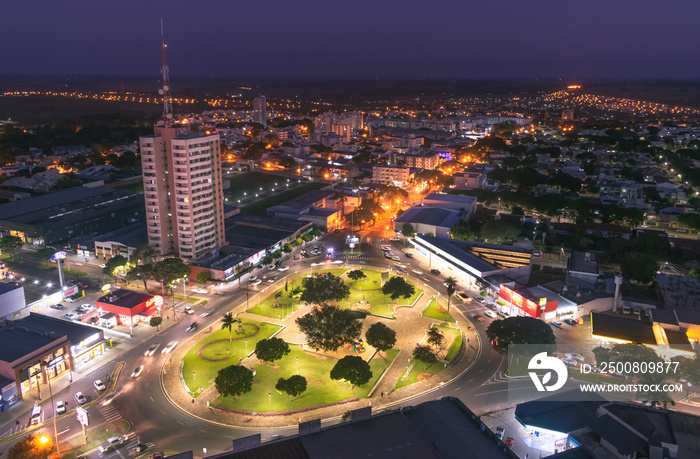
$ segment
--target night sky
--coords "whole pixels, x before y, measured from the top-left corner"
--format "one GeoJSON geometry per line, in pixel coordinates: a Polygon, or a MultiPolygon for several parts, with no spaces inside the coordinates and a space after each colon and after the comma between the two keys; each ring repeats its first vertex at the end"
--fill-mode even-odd
{"type": "MultiPolygon", "coordinates": [[[[700,77],[700,0],[478,0],[368,0],[348,1],[326,0],[205,0],[163,0],[166,41],[168,45],[171,76],[301,76],[355,78],[661,78],[684,79],[700,77]]],[[[54,75],[63,74],[158,76],[160,65],[160,10],[158,0],[7,0],[0,3],[0,74],[54,75]]]]}

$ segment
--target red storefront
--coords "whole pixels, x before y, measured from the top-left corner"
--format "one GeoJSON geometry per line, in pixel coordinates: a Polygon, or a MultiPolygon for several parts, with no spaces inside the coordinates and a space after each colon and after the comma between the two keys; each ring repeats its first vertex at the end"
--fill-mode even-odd
{"type": "Polygon", "coordinates": [[[117,318],[117,323],[131,327],[148,318],[159,314],[159,308],[163,304],[162,297],[133,291],[125,289],[116,289],[97,300],[96,306],[101,316],[111,313],[115,314],[117,318]]]}
{"type": "Polygon", "coordinates": [[[556,314],[558,303],[556,299],[551,298],[553,295],[545,289],[536,287],[524,289],[519,292],[513,290],[501,284],[499,292],[500,298],[507,302],[512,309],[510,315],[528,316],[538,318],[549,319],[552,313],[556,314]]]}

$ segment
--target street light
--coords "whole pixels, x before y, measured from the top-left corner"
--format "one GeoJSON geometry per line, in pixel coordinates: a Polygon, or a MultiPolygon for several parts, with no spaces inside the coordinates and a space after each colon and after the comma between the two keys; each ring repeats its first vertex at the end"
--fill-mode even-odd
{"type": "Polygon", "coordinates": [[[268,393],[269,403],[269,411],[271,411],[271,393],[268,393]]]}
{"type": "Polygon", "coordinates": [[[298,368],[299,360],[297,355],[296,360],[296,373],[298,376],[299,372],[299,366],[298,368]]]}
{"type": "Polygon", "coordinates": [[[194,402],[194,394],[196,391],[196,374],[194,370],[193,373],[193,404],[194,402]]]}

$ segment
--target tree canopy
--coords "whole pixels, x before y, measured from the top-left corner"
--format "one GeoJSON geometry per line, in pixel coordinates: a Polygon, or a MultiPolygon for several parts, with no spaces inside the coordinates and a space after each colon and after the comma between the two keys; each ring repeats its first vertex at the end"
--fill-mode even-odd
{"type": "Polygon", "coordinates": [[[237,396],[249,392],[252,388],[254,376],[252,370],[240,365],[231,365],[220,370],[214,380],[215,386],[218,392],[223,396],[237,396]]]}
{"type": "Polygon", "coordinates": [[[122,269],[126,267],[128,263],[128,259],[122,255],[118,255],[113,257],[106,261],[105,266],[103,269],[103,273],[109,276],[115,276],[118,270],[122,269]]]}
{"type": "Polygon", "coordinates": [[[499,353],[506,353],[508,349],[508,344],[555,344],[556,340],[551,326],[541,320],[531,317],[510,317],[505,319],[492,322],[488,327],[486,331],[487,336],[491,340],[494,347],[499,353]]]}
{"type": "Polygon", "coordinates": [[[384,352],[392,348],[396,342],[396,333],[393,329],[378,321],[370,326],[365,335],[368,344],[380,351],[384,352]]]}
{"type": "Polygon", "coordinates": [[[9,254],[12,260],[16,252],[23,246],[22,241],[19,237],[7,235],[0,238],[0,252],[9,254]]]}
{"type": "Polygon", "coordinates": [[[403,277],[392,276],[382,287],[383,294],[390,296],[391,299],[395,301],[399,298],[403,298],[405,299],[409,298],[415,294],[415,288],[412,283],[407,282],[403,277]]]}
{"type": "Polygon", "coordinates": [[[329,302],[339,301],[346,298],[350,295],[350,289],[341,278],[330,273],[323,273],[321,274],[314,274],[310,277],[304,278],[302,284],[303,290],[301,297],[301,301],[314,304],[325,304],[329,302]]]}
{"type": "Polygon", "coordinates": [[[282,358],[284,356],[290,353],[289,345],[280,338],[269,338],[261,340],[256,343],[255,352],[258,359],[262,361],[271,363],[282,358]]]}
{"type": "Polygon", "coordinates": [[[621,263],[621,271],[624,276],[632,280],[634,280],[643,284],[647,284],[653,281],[655,274],[659,267],[659,263],[654,256],[647,253],[632,252],[628,252],[624,257],[621,263]]]}
{"type": "Polygon", "coordinates": [[[359,269],[354,269],[356,270],[349,271],[347,274],[348,278],[349,278],[353,280],[357,280],[362,279],[366,277],[363,271],[359,269]]]}
{"type": "Polygon", "coordinates": [[[190,272],[190,267],[185,264],[182,259],[174,257],[172,258],[167,258],[159,262],[154,265],[154,280],[158,281],[164,286],[170,286],[175,280],[189,276],[190,272]]]}
{"type": "Polygon", "coordinates": [[[418,360],[422,362],[424,366],[424,370],[430,365],[437,361],[437,357],[435,353],[431,347],[427,345],[416,345],[413,351],[413,357],[418,360]]]}
{"type": "Polygon", "coordinates": [[[315,349],[322,349],[328,351],[335,351],[343,345],[353,342],[359,338],[362,326],[360,322],[355,318],[355,314],[349,310],[330,305],[322,305],[322,306],[295,320],[299,327],[300,331],[306,335],[308,345],[315,349]]]}
{"type": "Polygon", "coordinates": [[[330,372],[331,379],[336,380],[345,380],[351,383],[352,386],[361,386],[369,382],[373,375],[369,364],[359,356],[345,356],[337,362],[330,372]]]}
{"type": "Polygon", "coordinates": [[[300,375],[294,375],[287,378],[279,378],[277,383],[275,387],[278,391],[287,393],[290,397],[290,402],[293,396],[294,397],[298,396],[305,392],[307,388],[307,382],[306,378],[300,375]]]}

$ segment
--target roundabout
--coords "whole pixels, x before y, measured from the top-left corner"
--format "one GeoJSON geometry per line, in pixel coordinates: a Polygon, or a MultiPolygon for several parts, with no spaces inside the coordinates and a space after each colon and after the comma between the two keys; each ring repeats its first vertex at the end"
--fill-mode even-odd
{"type": "Polygon", "coordinates": [[[459,319],[441,310],[441,315],[452,320],[438,321],[428,313],[432,302],[440,310],[435,299],[438,293],[426,284],[404,275],[415,287],[413,294],[394,302],[382,293],[381,273],[376,267],[358,266],[366,277],[353,281],[346,276],[355,266],[345,269],[309,270],[293,273],[257,295],[247,311],[245,301],[231,310],[241,322],[230,331],[221,328],[221,320],[192,337],[192,345],[183,344],[163,363],[160,373],[161,386],[168,400],[181,411],[201,420],[217,424],[261,430],[295,426],[300,422],[315,419],[333,419],[341,416],[347,411],[369,406],[376,410],[398,405],[439,388],[464,373],[480,354],[480,347],[464,346],[469,336],[472,343],[480,343],[478,336],[474,331],[464,332],[458,324],[470,324],[456,309],[451,310],[459,319]],[[361,321],[362,331],[359,341],[349,342],[335,351],[324,351],[310,348],[296,320],[314,311],[315,306],[299,301],[299,290],[304,278],[310,275],[328,272],[343,279],[350,292],[347,298],[334,302],[340,309],[350,309],[358,303],[368,303],[367,310],[355,313],[367,316],[361,321]],[[253,371],[252,389],[237,396],[220,396],[213,381],[220,370],[237,363],[253,371]],[[328,376],[336,363],[347,356],[358,356],[369,365],[372,374],[368,382],[355,386],[343,380],[333,380],[328,376]],[[396,331],[396,341],[393,347],[381,353],[363,340],[366,330],[375,323],[381,323],[396,331]],[[273,337],[280,338],[289,345],[290,353],[271,363],[258,360],[254,352],[257,342],[273,337]],[[427,345],[428,330],[438,328],[443,340],[434,349],[437,359],[429,365],[419,362],[412,354],[417,344],[427,345]],[[299,374],[307,380],[308,388],[298,396],[292,397],[276,389],[276,382],[299,374]]]}

